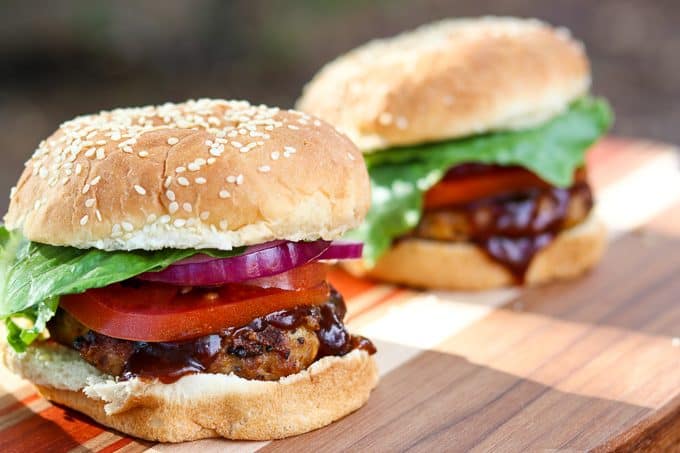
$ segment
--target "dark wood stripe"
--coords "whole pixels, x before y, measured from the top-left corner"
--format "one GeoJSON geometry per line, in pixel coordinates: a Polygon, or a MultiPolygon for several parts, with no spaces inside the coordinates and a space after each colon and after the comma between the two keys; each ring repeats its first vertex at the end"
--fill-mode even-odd
{"type": "Polygon", "coordinates": [[[3,431],[0,437],[0,451],[5,452],[57,452],[70,450],[103,432],[102,428],[88,422],[83,422],[81,416],[52,405],[46,410],[3,431]]]}
{"type": "MultiPolygon", "coordinates": [[[[671,337],[680,335],[680,278],[680,237],[670,234],[680,230],[676,205],[670,210],[652,221],[645,231],[626,235],[614,243],[599,268],[581,280],[527,290],[520,298],[452,337],[436,348],[442,352],[426,351],[385,376],[366,407],[327,428],[292,439],[271,443],[263,451],[324,451],[328,450],[385,451],[405,450],[420,451],[509,450],[514,451],[558,448],[584,450],[600,447],[628,432],[645,432],[648,440],[659,425],[641,428],[671,401],[666,401],[680,390],[680,354],[671,345],[671,337]],[[663,226],[664,234],[657,233],[655,227],[663,226]]],[[[663,440],[670,438],[672,422],[659,427],[663,440]]]]}

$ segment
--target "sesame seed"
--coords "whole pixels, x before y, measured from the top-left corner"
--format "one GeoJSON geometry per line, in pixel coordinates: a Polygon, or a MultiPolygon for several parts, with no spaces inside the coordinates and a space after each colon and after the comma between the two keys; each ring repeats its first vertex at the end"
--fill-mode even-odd
{"type": "Polygon", "coordinates": [[[144,158],[149,156],[149,152],[145,150],[141,150],[143,151],[139,151],[138,154],[139,157],[144,158]]]}
{"type": "Polygon", "coordinates": [[[145,195],[146,193],[146,191],[142,186],[138,185],[134,185],[134,189],[137,193],[141,195],[145,195]]]}
{"type": "Polygon", "coordinates": [[[85,206],[88,208],[92,208],[95,204],[96,200],[94,198],[90,198],[85,201],[85,206]]]}
{"type": "Polygon", "coordinates": [[[201,211],[200,218],[203,220],[207,220],[209,218],[210,214],[208,211],[203,211],[202,213],[201,211]]]}
{"type": "Polygon", "coordinates": [[[95,148],[91,148],[87,150],[84,155],[85,155],[85,157],[89,158],[93,157],[96,151],[96,149],[95,148]]]}
{"type": "Polygon", "coordinates": [[[121,233],[121,228],[120,224],[114,224],[112,227],[112,235],[116,235],[121,233]]]}
{"type": "Polygon", "coordinates": [[[187,202],[184,202],[182,206],[185,211],[188,212],[192,212],[192,204],[187,202]]]}
{"type": "Polygon", "coordinates": [[[82,191],[83,194],[89,193],[87,192],[89,191],[91,186],[89,186],[91,185],[86,183],[83,188],[82,191]]]}
{"type": "Polygon", "coordinates": [[[134,231],[133,230],[134,228],[132,224],[128,222],[122,222],[121,224],[123,229],[128,232],[134,231]]]}
{"type": "Polygon", "coordinates": [[[191,163],[189,163],[187,167],[189,171],[196,171],[200,170],[200,166],[197,164],[193,162],[191,163]]]}
{"type": "Polygon", "coordinates": [[[347,155],[348,159],[352,161],[356,160],[355,159],[355,158],[352,154],[348,152],[347,155]]]}
{"type": "Polygon", "coordinates": [[[244,181],[244,176],[241,174],[239,174],[236,179],[236,184],[238,185],[242,185],[244,181]]]}
{"type": "Polygon", "coordinates": [[[176,198],[175,195],[174,191],[170,190],[167,190],[166,193],[166,197],[171,201],[175,201],[176,198]]]}
{"type": "Polygon", "coordinates": [[[314,120],[313,124],[318,127],[321,126],[321,121],[319,120],[314,120]]]}
{"type": "Polygon", "coordinates": [[[292,154],[296,152],[296,148],[295,148],[291,146],[284,146],[284,149],[286,153],[292,154]]]}
{"type": "Polygon", "coordinates": [[[190,183],[189,182],[187,178],[183,177],[179,177],[177,180],[179,185],[184,186],[189,186],[190,183]]]}
{"type": "Polygon", "coordinates": [[[202,177],[199,177],[195,178],[195,183],[201,185],[206,183],[207,182],[206,178],[202,177]]]}
{"type": "Polygon", "coordinates": [[[79,176],[82,171],[82,165],[79,163],[77,163],[75,167],[75,174],[79,176]]]}
{"type": "Polygon", "coordinates": [[[95,212],[96,217],[99,222],[103,221],[102,220],[102,216],[101,213],[99,209],[96,209],[95,212]]]}
{"type": "Polygon", "coordinates": [[[88,215],[84,215],[80,220],[80,224],[81,226],[86,224],[88,222],[89,218],[89,216],[88,215]]]}
{"type": "Polygon", "coordinates": [[[184,166],[180,166],[175,169],[176,174],[177,173],[182,173],[186,171],[186,168],[184,166]]]}
{"type": "Polygon", "coordinates": [[[91,180],[90,183],[91,186],[94,186],[98,184],[99,181],[100,183],[101,177],[102,176],[97,176],[91,180]]]}
{"type": "Polygon", "coordinates": [[[102,140],[98,140],[94,143],[97,145],[102,146],[100,145],[104,145],[108,142],[106,140],[100,139],[102,140]]]}
{"type": "Polygon", "coordinates": [[[169,223],[171,219],[169,215],[164,215],[159,218],[160,223],[164,224],[168,224],[169,223]]]}
{"type": "Polygon", "coordinates": [[[392,123],[393,119],[392,115],[388,112],[384,112],[380,114],[378,118],[378,122],[382,125],[386,126],[392,123]]]}
{"type": "Polygon", "coordinates": [[[228,221],[226,220],[221,220],[219,223],[220,230],[221,229],[223,230],[227,229],[228,225],[228,221]]]}
{"type": "Polygon", "coordinates": [[[147,223],[153,223],[157,218],[157,216],[156,215],[152,213],[147,216],[147,223]]]}
{"type": "Polygon", "coordinates": [[[170,145],[174,145],[178,143],[179,141],[180,140],[176,137],[171,137],[167,139],[167,143],[170,145]]]}
{"type": "MultiPolygon", "coordinates": [[[[211,155],[216,157],[220,157],[222,153],[221,149],[217,148],[211,148],[209,152],[210,152],[211,155]]],[[[208,160],[210,160],[209,158],[208,160]]]]}
{"type": "Polygon", "coordinates": [[[43,179],[47,177],[48,173],[47,169],[43,167],[40,167],[39,172],[39,176],[43,179]]]}
{"type": "Polygon", "coordinates": [[[236,176],[230,175],[228,177],[227,175],[226,181],[229,183],[235,183],[236,181],[236,176]]]}
{"type": "Polygon", "coordinates": [[[175,219],[173,223],[175,227],[182,227],[186,225],[186,220],[184,219],[175,219]]]}
{"type": "Polygon", "coordinates": [[[230,197],[230,192],[224,189],[219,192],[219,196],[220,198],[225,199],[230,197]]]}
{"type": "Polygon", "coordinates": [[[265,173],[270,171],[271,169],[272,168],[268,165],[265,165],[258,167],[258,171],[265,173]]]}
{"type": "Polygon", "coordinates": [[[176,202],[174,201],[169,204],[168,209],[170,213],[171,214],[172,214],[176,213],[179,209],[179,204],[176,202]]]}
{"type": "Polygon", "coordinates": [[[290,124],[286,126],[288,127],[288,128],[292,130],[299,130],[299,127],[291,124],[290,124]]]}
{"type": "Polygon", "coordinates": [[[397,128],[402,129],[406,129],[408,125],[408,121],[405,117],[401,116],[398,116],[396,120],[396,124],[397,128]]]}
{"type": "Polygon", "coordinates": [[[240,142],[236,141],[232,141],[231,144],[233,147],[237,148],[241,148],[243,146],[240,142]]]}
{"type": "Polygon", "coordinates": [[[215,163],[216,161],[217,160],[213,157],[209,157],[211,158],[208,158],[206,162],[207,162],[208,165],[211,165],[215,163]]]}
{"type": "Polygon", "coordinates": [[[103,148],[98,148],[96,151],[96,156],[98,160],[103,160],[105,157],[105,152],[103,148]]]}
{"type": "Polygon", "coordinates": [[[133,151],[132,147],[128,145],[126,145],[122,147],[123,152],[128,153],[132,153],[133,151]]]}
{"type": "Polygon", "coordinates": [[[167,189],[171,184],[173,179],[172,176],[167,176],[164,182],[164,187],[167,189]]]}
{"type": "Polygon", "coordinates": [[[272,160],[278,160],[280,156],[280,152],[276,151],[273,151],[270,156],[272,160]]]}

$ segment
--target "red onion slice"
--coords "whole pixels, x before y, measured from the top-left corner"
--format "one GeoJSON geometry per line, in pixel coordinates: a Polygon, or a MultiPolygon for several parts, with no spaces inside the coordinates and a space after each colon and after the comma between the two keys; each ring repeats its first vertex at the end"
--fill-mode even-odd
{"type": "Polygon", "coordinates": [[[328,248],[322,255],[317,258],[320,260],[332,260],[355,259],[361,258],[363,249],[363,243],[359,242],[338,240],[340,241],[333,241],[328,248]]]}
{"type": "MultiPolygon", "coordinates": [[[[191,264],[204,263],[210,261],[221,259],[205,254],[200,253],[178,261],[172,264],[174,265],[180,265],[191,264]]],[[[288,242],[284,240],[278,240],[252,246],[249,246],[246,250],[244,254],[255,252],[261,250],[288,242]]]]}
{"type": "Polygon", "coordinates": [[[256,278],[274,275],[291,269],[317,259],[329,248],[330,243],[326,241],[300,242],[274,241],[276,242],[256,246],[245,254],[229,258],[192,262],[180,264],[174,264],[159,272],[147,272],[136,277],[142,280],[159,282],[184,286],[209,286],[240,282],[256,278]]]}

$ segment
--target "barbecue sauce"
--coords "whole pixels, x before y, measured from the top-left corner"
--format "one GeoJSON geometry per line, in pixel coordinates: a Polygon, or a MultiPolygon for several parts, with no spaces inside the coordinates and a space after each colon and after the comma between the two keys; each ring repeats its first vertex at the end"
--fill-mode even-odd
{"type": "MultiPolygon", "coordinates": [[[[451,209],[463,211],[468,219],[470,240],[483,249],[488,256],[505,266],[513,275],[518,283],[523,282],[527,270],[534,256],[541,250],[551,243],[564,226],[571,200],[577,195],[583,201],[587,212],[593,207],[592,193],[586,181],[585,169],[579,169],[575,175],[576,183],[568,188],[555,188],[547,185],[486,198],[460,206],[452,206],[451,209]]],[[[514,168],[479,164],[464,164],[450,169],[443,179],[450,180],[477,176],[514,168]]]]}
{"type": "Polygon", "coordinates": [[[300,306],[271,313],[256,319],[246,326],[226,329],[222,332],[187,341],[175,342],[135,342],[133,350],[126,362],[122,378],[129,379],[134,377],[157,378],[164,383],[171,383],[188,374],[205,372],[210,366],[225,345],[232,345],[227,348],[228,353],[241,357],[264,352],[260,350],[251,351],[238,345],[248,338],[252,332],[262,332],[268,325],[284,330],[293,330],[305,324],[317,326],[316,335],[320,344],[315,361],[326,356],[342,356],[354,349],[362,349],[371,354],[376,352],[374,345],[366,338],[350,335],[342,322],[346,309],[343,297],[331,286],[331,293],[328,301],[318,306],[300,306]]]}
{"type": "Polygon", "coordinates": [[[589,187],[584,183],[579,183],[569,188],[548,188],[531,190],[520,194],[506,197],[497,197],[484,200],[465,206],[471,229],[470,236],[490,257],[503,264],[521,283],[534,255],[551,243],[565,222],[571,197],[578,192],[586,202],[588,211],[592,206],[592,198],[589,187]]]}

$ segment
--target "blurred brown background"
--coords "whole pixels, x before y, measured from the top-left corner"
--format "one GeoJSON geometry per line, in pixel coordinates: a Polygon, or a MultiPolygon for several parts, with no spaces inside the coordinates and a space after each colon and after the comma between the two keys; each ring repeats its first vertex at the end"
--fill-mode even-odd
{"type": "MultiPolygon", "coordinates": [[[[59,123],[76,115],[119,106],[139,105],[201,97],[239,98],[287,107],[291,106],[305,83],[326,61],[372,38],[388,36],[433,20],[454,16],[501,15],[534,16],[571,29],[586,45],[593,62],[595,92],[609,98],[617,114],[615,133],[680,143],[680,79],[680,3],[676,0],[462,0],[458,1],[352,0],[225,1],[201,0],[90,1],[86,0],[9,2],[0,0],[0,146],[5,158],[0,170],[0,193],[8,193],[26,160],[40,140],[51,133],[59,123]]],[[[5,211],[8,199],[2,197],[0,210],[5,211]]]]}

